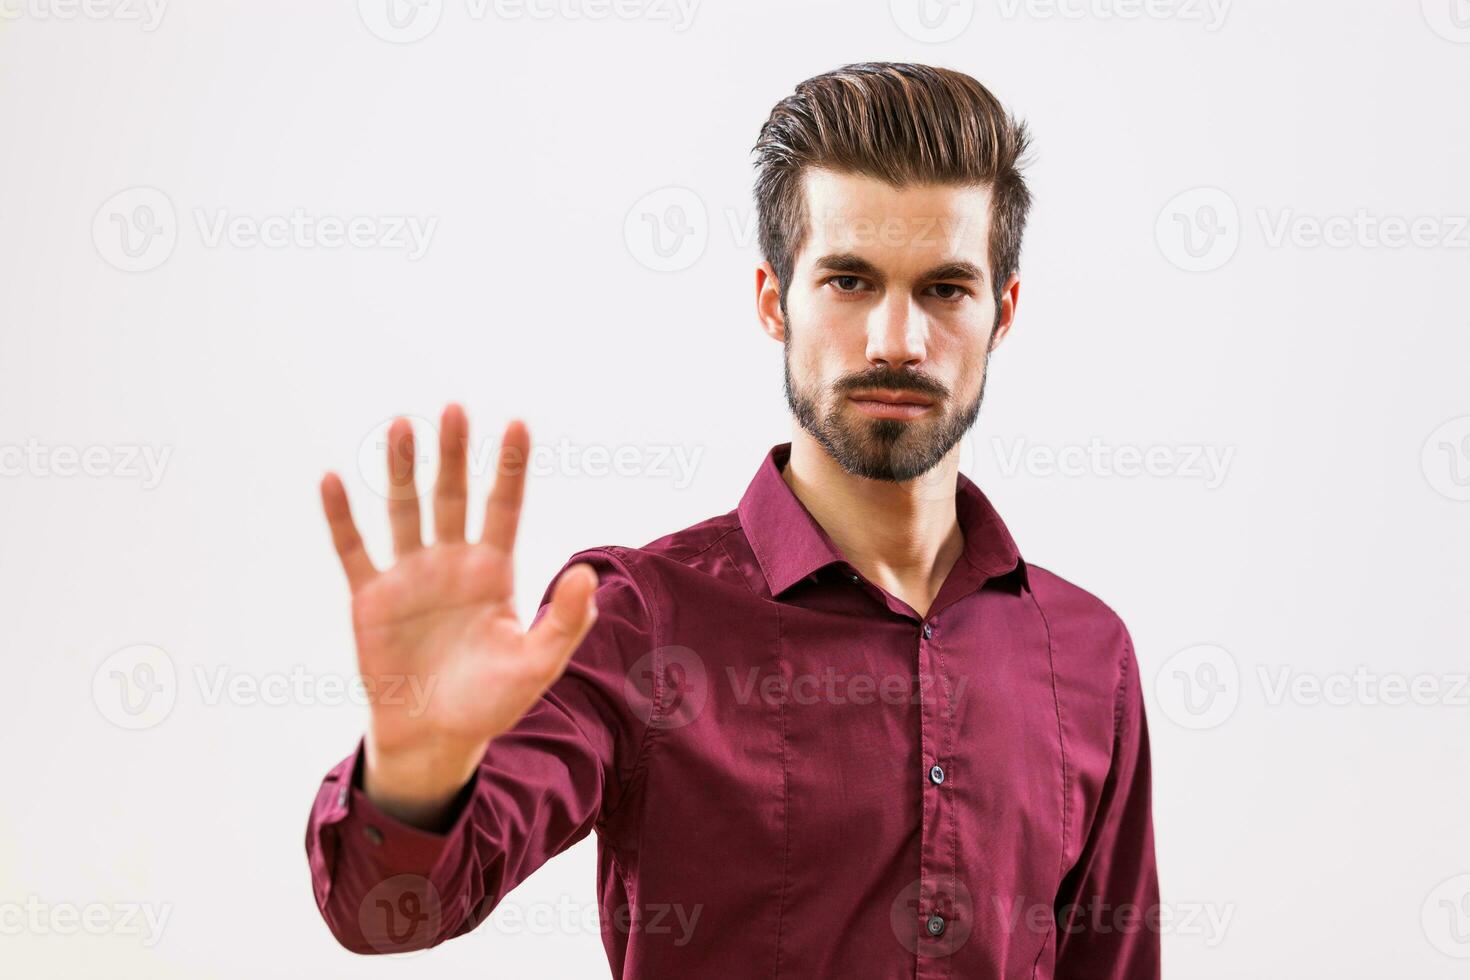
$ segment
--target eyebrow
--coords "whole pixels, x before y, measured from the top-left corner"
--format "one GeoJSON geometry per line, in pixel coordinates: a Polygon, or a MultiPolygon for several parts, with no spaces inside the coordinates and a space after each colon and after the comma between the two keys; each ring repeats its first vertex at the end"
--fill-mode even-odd
{"type": "MultiPolygon", "coordinates": [[[[853,253],[833,253],[817,258],[815,268],[847,274],[859,275],[882,283],[886,278],[882,272],[869,261],[853,253]]],[[[919,278],[931,281],[958,280],[979,283],[984,283],[984,274],[975,264],[963,260],[945,262],[926,271],[919,278]]]]}

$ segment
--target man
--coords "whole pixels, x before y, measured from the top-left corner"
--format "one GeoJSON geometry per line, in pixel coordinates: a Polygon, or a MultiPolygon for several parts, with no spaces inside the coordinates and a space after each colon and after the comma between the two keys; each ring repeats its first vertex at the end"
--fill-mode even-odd
{"type": "Polygon", "coordinates": [[[390,428],[391,517],[397,564],[379,572],[366,557],[338,478],[323,480],[324,508],[351,588],[359,668],[373,695],[368,731],[358,750],[326,775],[312,812],[306,840],[317,902],[337,940],[359,953],[421,949],[470,930],[546,859],[596,831],[603,938],[616,977],[1157,978],[1159,957],[1147,733],[1134,654],[1126,627],[1102,601],[1023,558],[986,496],[958,470],[958,444],[980,409],[989,354],[1013,327],[1019,291],[1018,254],[1030,197],[1018,169],[1027,133],[978,82],[963,74],[915,64],[858,64],[807,81],[773,110],[756,145],[762,263],[756,273],[756,310],[766,334],[783,343],[793,440],[770,450],[735,509],[640,547],[595,547],[569,558],[525,630],[512,610],[512,557],[530,438],[520,421],[507,426],[480,543],[465,543],[467,418],[452,404],[443,412],[431,547],[421,542],[410,427],[401,419],[390,428]]]}

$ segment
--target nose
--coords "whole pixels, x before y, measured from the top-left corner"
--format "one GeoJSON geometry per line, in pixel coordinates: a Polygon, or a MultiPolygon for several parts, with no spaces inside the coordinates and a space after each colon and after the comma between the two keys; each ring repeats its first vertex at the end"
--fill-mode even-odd
{"type": "Polygon", "coordinates": [[[871,366],[885,365],[891,368],[916,367],[924,361],[926,354],[927,323],[924,315],[910,297],[895,291],[884,302],[873,309],[868,324],[866,356],[871,366]]]}

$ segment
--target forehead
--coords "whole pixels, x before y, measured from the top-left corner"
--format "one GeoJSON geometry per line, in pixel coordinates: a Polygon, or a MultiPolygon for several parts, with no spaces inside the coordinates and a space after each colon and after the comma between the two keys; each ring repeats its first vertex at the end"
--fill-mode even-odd
{"type": "Polygon", "coordinates": [[[848,251],[890,268],[926,268],[940,261],[968,260],[988,270],[991,187],[984,185],[931,184],[897,187],[871,177],[810,167],[803,176],[809,231],[799,260],[848,251]]]}

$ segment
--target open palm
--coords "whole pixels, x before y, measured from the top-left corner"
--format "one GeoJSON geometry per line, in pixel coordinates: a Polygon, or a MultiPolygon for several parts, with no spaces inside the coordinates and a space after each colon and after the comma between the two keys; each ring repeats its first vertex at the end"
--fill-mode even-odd
{"type": "Polygon", "coordinates": [[[513,550],[523,497],[530,438],[523,423],[514,420],[505,428],[480,542],[466,542],[468,421],[462,409],[453,403],[445,408],[440,425],[440,464],[433,495],[434,544],[424,545],[414,473],[414,436],[406,419],[395,419],[388,432],[389,514],[397,562],[384,571],[376,568],[365,551],[340,479],[330,472],[321,483],[323,507],[350,587],[358,665],[371,705],[368,740],[369,792],[376,771],[386,796],[426,801],[462,786],[489,741],[512,727],[561,673],[595,619],[596,574],[588,565],[576,564],[558,579],[547,613],[527,632],[513,610],[513,550]]]}

